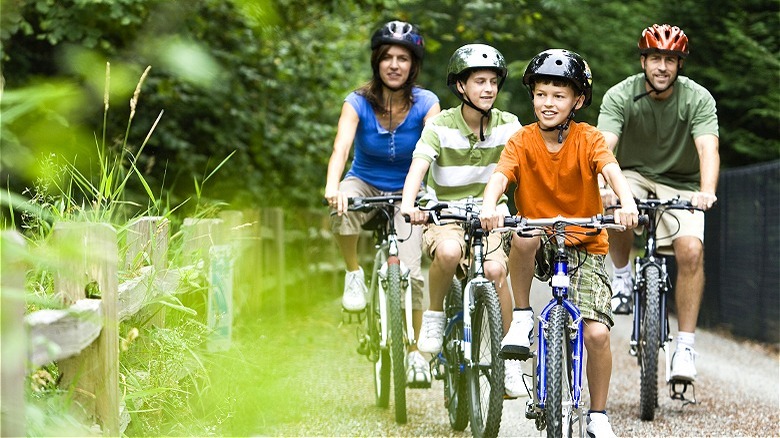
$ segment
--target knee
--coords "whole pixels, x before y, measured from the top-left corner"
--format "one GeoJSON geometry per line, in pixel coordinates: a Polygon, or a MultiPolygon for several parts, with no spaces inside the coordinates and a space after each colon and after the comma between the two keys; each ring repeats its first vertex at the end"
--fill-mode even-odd
{"type": "Polygon", "coordinates": [[[703,265],[703,244],[697,239],[678,239],[674,244],[675,256],[676,262],[679,267],[683,269],[696,269],[703,265]]]}
{"type": "Polygon", "coordinates": [[[596,349],[597,350],[610,349],[610,330],[605,324],[593,321],[586,322],[584,333],[584,341],[588,350],[596,349]]]}
{"type": "Polygon", "coordinates": [[[539,246],[539,238],[525,238],[514,235],[511,242],[511,247],[510,256],[514,255],[522,257],[533,257],[535,254],[539,246]]]}
{"type": "Polygon", "coordinates": [[[434,255],[434,261],[449,266],[456,265],[460,260],[462,255],[460,245],[455,242],[449,241],[444,241],[436,247],[434,255]]]}
{"type": "Polygon", "coordinates": [[[493,262],[485,262],[484,264],[485,276],[490,280],[498,284],[504,282],[506,277],[506,273],[503,267],[499,263],[493,262]]]}

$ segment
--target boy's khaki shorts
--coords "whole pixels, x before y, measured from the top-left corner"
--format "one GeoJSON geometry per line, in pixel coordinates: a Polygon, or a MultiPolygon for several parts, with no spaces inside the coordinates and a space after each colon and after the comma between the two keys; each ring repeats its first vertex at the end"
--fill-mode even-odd
{"type": "MultiPolygon", "coordinates": [[[[437,246],[444,240],[452,240],[456,241],[460,244],[462,257],[458,267],[458,278],[464,278],[468,272],[469,261],[465,257],[467,243],[464,238],[465,232],[463,228],[458,224],[453,224],[437,225],[430,224],[424,226],[423,235],[423,249],[426,253],[432,259],[437,246]]],[[[482,240],[485,244],[483,248],[485,261],[491,261],[499,263],[508,273],[508,258],[504,240],[501,234],[493,233],[489,233],[486,240],[482,240]]]]}
{"type": "MultiPolygon", "coordinates": [[[[569,298],[579,309],[584,318],[600,322],[611,328],[614,324],[611,306],[611,299],[612,293],[609,276],[605,266],[605,255],[589,254],[583,251],[567,247],[567,252],[569,259],[570,279],[569,298]],[[570,273],[573,268],[578,266],[584,256],[586,261],[574,272],[570,273]]],[[[556,251],[555,247],[548,245],[538,249],[535,267],[535,277],[544,282],[549,282],[552,271],[552,258],[556,251]]]]}
{"type": "MultiPolygon", "coordinates": [[[[665,254],[671,254],[673,250],[671,248],[673,240],[680,237],[687,236],[698,238],[703,244],[704,240],[704,211],[668,210],[661,215],[656,234],[659,252],[665,254]]],[[[681,200],[687,201],[691,199],[695,192],[687,190],[676,189],[664,184],[657,183],[632,170],[624,170],[623,173],[628,181],[634,196],[641,199],[648,197],[649,193],[654,193],[658,199],[672,198],[679,195],[681,200]]],[[[637,227],[634,232],[641,233],[642,227],[637,227]]]]}

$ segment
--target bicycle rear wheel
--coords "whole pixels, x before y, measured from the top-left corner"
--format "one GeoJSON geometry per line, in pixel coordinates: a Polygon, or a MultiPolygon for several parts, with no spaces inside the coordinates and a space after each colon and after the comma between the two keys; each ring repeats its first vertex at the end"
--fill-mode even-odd
{"type": "Polygon", "coordinates": [[[499,303],[496,291],[492,284],[488,283],[474,285],[474,312],[472,318],[472,364],[469,375],[469,385],[471,405],[471,428],[473,437],[494,437],[498,435],[502,413],[504,389],[504,364],[499,355],[502,332],[502,322],[499,303]]]}
{"type": "Polygon", "coordinates": [[[658,356],[660,348],[660,331],[661,325],[660,294],[661,280],[659,267],[651,264],[644,269],[644,280],[643,295],[640,301],[641,311],[640,315],[642,319],[640,327],[640,333],[638,345],[638,353],[640,364],[640,419],[650,421],[654,419],[655,410],[658,405],[657,399],[658,385],[658,356]]]}
{"type": "Polygon", "coordinates": [[[581,408],[574,408],[572,364],[571,357],[572,353],[570,341],[569,314],[562,305],[556,305],[550,312],[549,323],[545,331],[547,345],[546,362],[547,370],[545,412],[548,437],[567,437],[582,436],[582,417],[581,408]]]}
{"type": "Polygon", "coordinates": [[[407,419],[405,390],[406,390],[405,356],[406,351],[403,316],[401,305],[401,279],[400,262],[397,257],[390,257],[388,261],[387,277],[388,285],[387,291],[388,301],[388,311],[390,323],[390,352],[392,367],[394,395],[395,419],[397,423],[402,424],[406,423],[407,419]]]}
{"type": "Polygon", "coordinates": [[[462,304],[462,288],[459,280],[454,279],[444,302],[444,306],[448,324],[452,324],[451,330],[445,333],[442,350],[445,363],[444,368],[444,396],[445,406],[448,410],[450,426],[455,430],[460,431],[465,429],[469,421],[468,384],[463,367],[464,359],[462,348],[463,333],[462,304]]]}
{"type": "Polygon", "coordinates": [[[376,271],[371,282],[369,309],[366,319],[368,335],[369,349],[369,358],[373,364],[373,372],[375,395],[375,402],[378,407],[386,408],[389,404],[390,382],[391,364],[390,355],[387,347],[382,348],[381,343],[382,323],[380,309],[380,297],[376,271]]]}

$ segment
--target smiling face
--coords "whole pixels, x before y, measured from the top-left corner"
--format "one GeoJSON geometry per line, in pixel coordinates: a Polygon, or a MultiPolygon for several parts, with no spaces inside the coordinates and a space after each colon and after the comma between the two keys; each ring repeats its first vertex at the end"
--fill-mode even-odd
{"type": "Polygon", "coordinates": [[[656,52],[641,56],[640,61],[643,69],[648,80],[656,90],[665,91],[673,84],[677,77],[679,69],[682,65],[682,61],[677,55],[656,52]]]}
{"type": "Polygon", "coordinates": [[[385,53],[379,58],[378,71],[381,80],[388,88],[395,89],[399,89],[407,82],[411,70],[413,66],[413,56],[411,51],[402,46],[396,45],[390,45],[385,53]]]}
{"type": "Polygon", "coordinates": [[[553,128],[564,123],[573,109],[578,109],[582,106],[584,97],[576,93],[573,87],[564,81],[553,81],[539,80],[534,83],[533,88],[533,104],[534,112],[539,122],[540,128],[547,129],[553,128]]]}
{"type": "Polygon", "coordinates": [[[469,101],[479,108],[484,111],[489,111],[495,102],[498,92],[498,74],[493,70],[486,69],[482,70],[473,70],[465,82],[457,81],[458,91],[463,94],[464,100],[469,101]]]}

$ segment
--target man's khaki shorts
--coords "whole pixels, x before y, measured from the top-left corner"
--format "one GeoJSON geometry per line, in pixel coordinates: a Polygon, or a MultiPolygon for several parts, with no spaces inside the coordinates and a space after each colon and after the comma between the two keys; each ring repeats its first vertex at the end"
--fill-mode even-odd
{"type": "MultiPolygon", "coordinates": [[[[704,212],[700,211],[672,210],[667,210],[660,217],[660,221],[656,233],[659,252],[666,254],[670,254],[672,250],[671,246],[674,239],[685,236],[698,238],[703,244],[704,240],[704,212]]],[[[676,189],[669,186],[652,181],[637,172],[630,170],[624,170],[623,173],[628,181],[634,196],[641,199],[647,198],[650,193],[654,193],[658,199],[672,198],[679,195],[681,200],[690,200],[695,192],[687,190],[676,189]]],[[[634,232],[641,233],[642,227],[637,227],[634,232]]]]}
{"type": "MultiPolygon", "coordinates": [[[[458,224],[450,223],[452,224],[438,225],[429,224],[424,226],[423,237],[423,249],[429,257],[433,258],[437,247],[443,240],[452,240],[456,241],[460,244],[462,257],[459,264],[458,275],[459,278],[464,278],[467,273],[469,262],[465,257],[467,243],[464,238],[465,232],[463,228],[458,224]]],[[[484,260],[499,263],[508,273],[508,258],[504,240],[502,234],[490,233],[484,241],[484,260]]]]}

